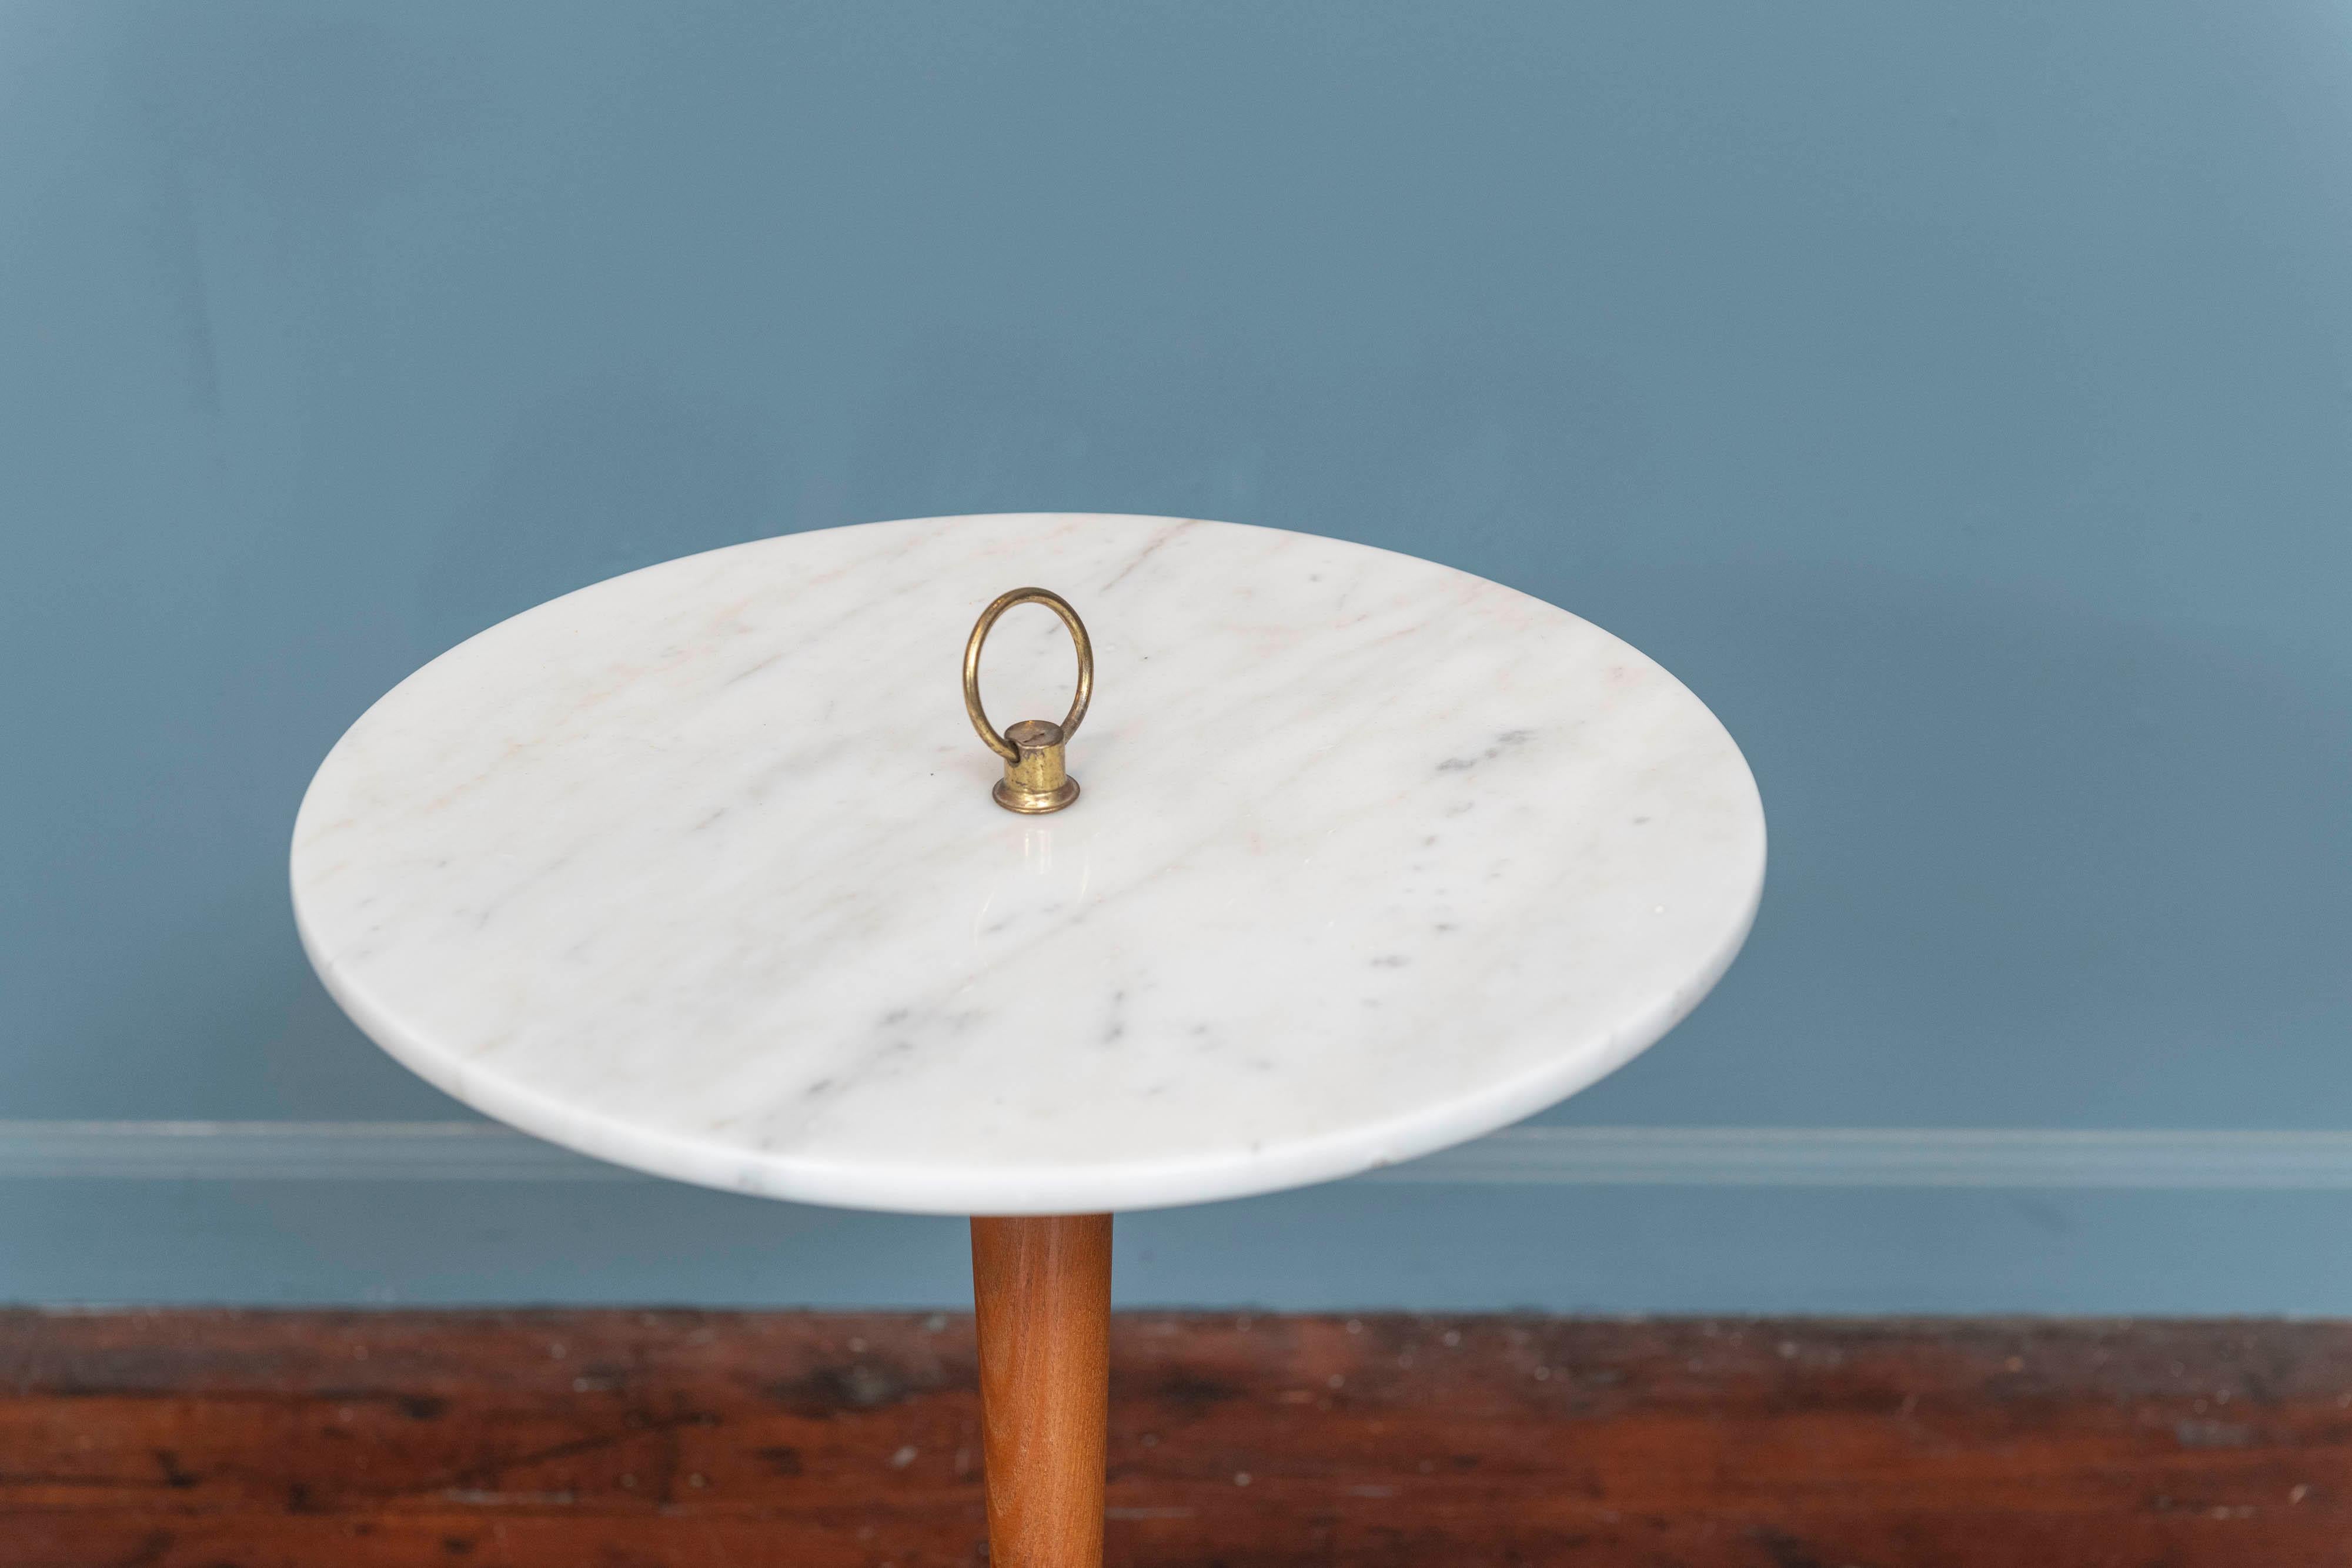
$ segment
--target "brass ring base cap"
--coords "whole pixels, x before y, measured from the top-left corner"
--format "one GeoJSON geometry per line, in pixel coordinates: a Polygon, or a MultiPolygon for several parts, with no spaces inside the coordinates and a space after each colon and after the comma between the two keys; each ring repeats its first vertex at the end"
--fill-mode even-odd
{"type": "Polygon", "coordinates": [[[999,806],[1009,810],[1025,814],[1045,814],[1060,810],[1074,802],[1080,793],[1077,780],[1066,778],[1058,789],[1043,791],[1017,790],[1007,779],[999,779],[992,789],[992,798],[999,806]]]}

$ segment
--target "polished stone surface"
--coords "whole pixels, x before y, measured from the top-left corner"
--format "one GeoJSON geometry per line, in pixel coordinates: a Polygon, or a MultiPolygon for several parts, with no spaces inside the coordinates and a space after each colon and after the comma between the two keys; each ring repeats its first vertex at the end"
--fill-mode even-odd
{"type": "MultiPolygon", "coordinates": [[[[1730,963],[1752,920],[1765,865],[1762,810],[1739,750],[1701,702],[1638,651],[1555,607],[1446,567],[1339,541],[1234,524],[1045,514],[917,520],[790,535],[662,564],[568,595],[488,630],[402,682],[338,742],[309,789],[294,832],[293,892],[305,946],[337,999],[398,1060],[488,1114],[595,1155],[697,1183],[805,1201],[928,1212],[1048,1212],[1151,1207],[1275,1190],[1408,1158],[1513,1122],[1620,1066],[1687,1013],[1730,963]],[[1062,591],[1087,620],[1098,656],[1095,704],[1069,751],[1085,795],[1066,813],[1024,820],[991,803],[1000,767],[962,715],[958,662],[974,615],[999,591],[1033,583],[1062,591]]],[[[982,687],[996,723],[1062,714],[1071,661],[1058,622],[1034,605],[1012,612],[990,644],[982,687]]]]}

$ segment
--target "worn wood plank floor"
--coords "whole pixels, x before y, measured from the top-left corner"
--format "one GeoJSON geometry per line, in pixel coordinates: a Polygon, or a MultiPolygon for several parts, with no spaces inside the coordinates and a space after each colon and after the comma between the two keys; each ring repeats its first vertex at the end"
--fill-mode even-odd
{"type": "MultiPolygon", "coordinates": [[[[2221,1568],[2352,1565],[2352,1325],[2311,1324],[1720,1322],[1134,1315],[1116,1327],[1108,1562],[1141,1568],[1373,1568],[1562,1563],[1595,1568],[2221,1568]]],[[[963,1316],[593,1312],[192,1312],[61,1314],[0,1312],[0,1563],[50,1568],[360,1568],[425,1563],[526,1567],[928,1568],[984,1562],[971,1321],[963,1316]]]]}

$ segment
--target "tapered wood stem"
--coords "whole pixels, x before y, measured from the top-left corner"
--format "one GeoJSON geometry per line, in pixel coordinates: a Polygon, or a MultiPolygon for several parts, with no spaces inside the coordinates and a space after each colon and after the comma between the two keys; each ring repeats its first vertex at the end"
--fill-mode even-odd
{"type": "Polygon", "coordinates": [[[1108,1393],[1111,1216],[973,1218],[971,1232],[991,1568],[1099,1568],[1102,1552],[1108,1393]]]}

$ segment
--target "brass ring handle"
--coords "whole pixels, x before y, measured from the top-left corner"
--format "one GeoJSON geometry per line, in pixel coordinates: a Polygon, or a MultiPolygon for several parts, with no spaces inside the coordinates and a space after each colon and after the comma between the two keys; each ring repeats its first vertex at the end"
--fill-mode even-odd
{"type": "Polygon", "coordinates": [[[1094,674],[1092,643],[1081,619],[1065,598],[1045,589],[1028,586],[1001,595],[982,612],[969,638],[963,660],[963,697],[968,716],[982,739],[1005,762],[1005,778],[994,787],[994,800],[1008,810],[1032,814],[1059,810],[1076,798],[1078,787],[1065,772],[1064,747],[1082,721],[1090,703],[1094,674]],[[985,641],[999,618],[1008,610],[1024,603],[1041,603],[1055,612],[1069,632],[1077,656],[1076,693],[1060,725],[1037,720],[1021,721],[1001,735],[986,716],[979,689],[979,665],[985,641]]]}

